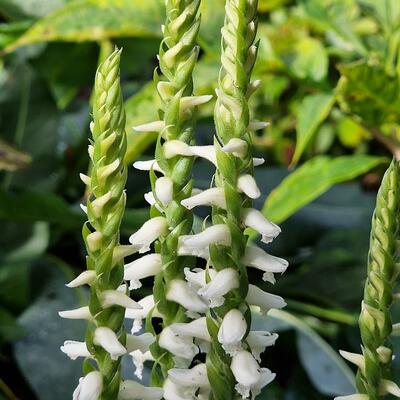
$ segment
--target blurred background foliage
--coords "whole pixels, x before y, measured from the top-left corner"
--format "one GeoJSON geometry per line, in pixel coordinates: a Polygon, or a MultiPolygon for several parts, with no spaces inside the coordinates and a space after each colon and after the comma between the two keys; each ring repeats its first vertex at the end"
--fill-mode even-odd
{"type": "MultiPolygon", "coordinates": [[[[255,318],[255,325],[280,331],[280,341],[265,353],[265,365],[277,372],[278,377],[258,398],[276,400],[322,400],[353,392],[353,371],[337,356],[336,349],[359,350],[357,319],[365,276],[370,222],[377,188],[392,154],[400,155],[400,2],[396,0],[259,0],[259,35],[261,42],[254,76],[264,83],[252,100],[252,112],[257,119],[270,121],[272,125],[254,137],[257,153],[266,158],[267,164],[255,171],[264,195],[257,205],[272,220],[283,225],[283,233],[268,251],[290,260],[290,270],[269,290],[284,296],[289,304],[285,311],[272,313],[271,318],[255,318]]],[[[164,17],[163,0],[0,0],[0,219],[0,399],[68,400],[80,374],[80,361],[70,362],[58,349],[63,340],[82,338],[84,326],[78,322],[61,320],[56,312],[83,302],[85,291],[66,291],[64,283],[84,268],[84,250],[79,230],[85,218],[78,205],[84,198],[84,188],[77,175],[88,167],[87,149],[90,115],[90,97],[97,63],[115,44],[124,48],[121,68],[127,116],[128,151],[125,163],[151,157],[156,134],[135,134],[131,126],[152,120],[156,116],[158,100],[151,81],[164,17]]],[[[199,39],[202,51],[195,73],[196,93],[211,94],[216,86],[219,64],[219,34],[224,15],[223,0],[202,0],[202,26],[199,39]]],[[[123,238],[136,229],[149,215],[142,195],[150,189],[147,174],[131,170],[128,185],[128,207],[122,228],[123,238]]],[[[209,143],[213,133],[213,103],[200,111],[196,138],[199,143],[209,143]]],[[[200,161],[195,171],[196,185],[204,188],[212,171],[200,161]]],[[[152,289],[149,281],[136,295],[140,297],[152,289]]],[[[400,363],[395,360],[395,380],[400,378],[400,363]]],[[[126,374],[131,374],[132,364],[127,360],[126,374]]],[[[400,351],[400,341],[394,337],[394,347],[400,351]]]]}

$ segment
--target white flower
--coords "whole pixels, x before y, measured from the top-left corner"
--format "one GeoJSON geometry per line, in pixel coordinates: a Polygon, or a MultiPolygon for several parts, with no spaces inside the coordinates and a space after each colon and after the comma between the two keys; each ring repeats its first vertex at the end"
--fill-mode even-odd
{"type": "Polygon", "coordinates": [[[250,284],[247,296],[246,301],[249,305],[253,305],[259,307],[261,313],[266,314],[271,308],[279,309],[286,307],[286,303],[282,297],[266,292],[254,285],[250,284]]]}
{"type": "Polygon", "coordinates": [[[231,370],[237,382],[235,388],[242,398],[248,398],[251,392],[254,399],[260,392],[262,387],[266,386],[269,383],[275,378],[275,374],[271,373],[271,371],[266,368],[260,368],[257,362],[249,352],[242,350],[232,357],[231,370]]]}
{"type": "Polygon", "coordinates": [[[203,158],[215,165],[217,165],[217,163],[215,149],[213,145],[206,145],[202,146],[190,146],[190,150],[192,154],[193,155],[198,157],[203,158]]]}
{"type": "Polygon", "coordinates": [[[365,360],[363,355],[355,353],[348,352],[343,350],[339,350],[340,355],[345,359],[351,363],[357,366],[361,371],[365,371],[365,360]]]}
{"type": "Polygon", "coordinates": [[[93,371],[88,373],[85,377],[79,379],[79,383],[77,387],[74,391],[72,396],[73,400],[98,400],[102,392],[103,388],[102,376],[100,372],[96,371],[93,371]]]}
{"type": "Polygon", "coordinates": [[[103,347],[110,355],[112,360],[116,360],[127,352],[125,348],[119,341],[114,331],[107,327],[97,327],[94,333],[93,340],[93,344],[103,347]]]}
{"type": "Polygon", "coordinates": [[[129,242],[133,245],[138,246],[139,253],[143,253],[150,250],[150,245],[162,235],[166,234],[168,231],[168,227],[167,220],[163,217],[155,217],[145,222],[139,230],[129,237],[129,242]]]}
{"type": "Polygon", "coordinates": [[[251,130],[260,130],[264,129],[271,124],[269,122],[259,121],[254,120],[249,123],[248,129],[251,130]]]}
{"type": "Polygon", "coordinates": [[[247,324],[245,319],[243,315],[240,311],[236,309],[232,309],[225,315],[219,329],[218,334],[218,340],[221,344],[225,351],[227,353],[232,356],[236,354],[241,348],[242,340],[247,330],[247,324]]]}
{"type": "Polygon", "coordinates": [[[199,234],[191,235],[183,235],[179,238],[178,249],[178,255],[192,255],[197,256],[200,250],[204,255],[204,248],[208,247],[211,244],[217,244],[225,246],[231,246],[231,237],[229,229],[227,225],[223,224],[218,224],[207,228],[199,234]]]}
{"type": "Polygon", "coordinates": [[[164,121],[154,121],[152,122],[151,122],[140,125],[133,127],[133,129],[137,132],[159,132],[163,130],[165,126],[165,125],[164,121]]]}
{"type": "Polygon", "coordinates": [[[135,350],[139,350],[143,353],[149,350],[149,346],[155,341],[155,337],[150,333],[144,333],[140,335],[135,335],[127,334],[126,339],[126,348],[128,352],[129,353],[130,353],[135,350]]]}
{"type": "Polygon", "coordinates": [[[148,361],[154,361],[154,359],[150,351],[150,350],[143,352],[139,350],[136,350],[130,353],[132,357],[135,368],[135,374],[139,379],[143,379],[144,362],[148,361]]]}
{"type": "Polygon", "coordinates": [[[199,296],[200,296],[208,301],[211,308],[221,306],[224,302],[224,296],[230,291],[239,287],[239,280],[238,273],[232,268],[225,268],[218,272],[210,282],[200,289],[198,291],[199,296]]]}
{"type": "Polygon", "coordinates": [[[190,322],[184,323],[174,323],[169,326],[172,331],[177,334],[181,336],[185,336],[197,338],[206,341],[210,342],[211,340],[207,327],[206,317],[201,317],[190,322]]]}
{"type": "Polygon", "coordinates": [[[168,159],[172,158],[178,155],[187,156],[193,156],[193,154],[190,149],[190,145],[182,141],[178,140],[167,140],[163,145],[164,156],[168,159]]]}
{"type": "Polygon", "coordinates": [[[253,229],[260,233],[262,236],[262,242],[267,243],[271,242],[281,231],[279,227],[266,219],[260,211],[252,208],[248,208],[243,210],[242,217],[242,221],[244,225],[253,229]]]}
{"type": "Polygon", "coordinates": [[[182,97],[180,101],[180,110],[183,111],[204,104],[208,102],[212,99],[213,95],[203,95],[199,96],[190,96],[182,97]]]}
{"type": "Polygon", "coordinates": [[[141,305],[132,299],[124,293],[117,290],[104,290],[99,297],[101,304],[103,308],[108,308],[113,306],[118,305],[125,308],[136,309],[142,309],[141,305]]]}
{"type": "Polygon", "coordinates": [[[258,247],[254,246],[247,246],[244,255],[241,260],[243,264],[249,267],[253,267],[264,271],[263,278],[264,281],[268,281],[274,283],[273,273],[282,273],[286,270],[289,265],[287,261],[281,258],[273,256],[267,253],[262,249],[258,247]]]}
{"type": "Polygon", "coordinates": [[[167,300],[173,301],[181,305],[189,311],[188,316],[193,315],[193,313],[203,313],[207,311],[207,306],[201,299],[193,289],[189,285],[186,281],[177,279],[170,282],[170,284],[166,296],[167,300]]]}
{"type": "Polygon", "coordinates": [[[261,193],[253,176],[249,175],[250,174],[247,174],[240,176],[237,183],[238,189],[239,191],[245,193],[248,197],[252,199],[256,199],[260,197],[261,193]]]}
{"type": "Polygon", "coordinates": [[[168,378],[174,383],[180,386],[197,388],[204,387],[209,388],[210,384],[208,379],[207,372],[206,364],[202,363],[197,365],[190,369],[173,368],[168,371],[168,378]]]}
{"type": "Polygon", "coordinates": [[[360,394],[355,394],[351,395],[335,397],[334,400],[369,400],[369,396],[368,395],[360,394]]]}
{"type": "Polygon", "coordinates": [[[163,174],[164,174],[164,172],[161,168],[156,160],[152,159],[153,160],[142,161],[138,161],[134,162],[133,167],[136,169],[143,171],[149,171],[152,169],[163,174]]]}
{"type": "Polygon", "coordinates": [[[162,262],[160,254],[154,253],[144,256],[132,262],[125,265],[124,274],[124,280],[130,281],[130,289],[136,289],[142,286],[140,280],[150,276],[153,276],[160,272],[162,262]]]}
{"type": "Polygon", "coordinates": [[[228,143],[222,147],[222,151],[224,152],[231,153],[235,156],[240,158],[245,157],[248,151],[248,145],[246,141],[238,138],[231,138],[228,143]]]}
{"type": "Polygon", "coordinates": [[[61,351],[68,356],[71,360],[75,360],[79,357],[91,357],[91,355],[87,348],[87,346],[85,342],[81,342],[70,340],[68,340],[64,342],[63,346],[60,347],[61,351]]]}
{"type": "Polygon", "coordinates": [[[199,289],[207,284],[206,279],[207,272],[211,279],[213,279],[217,273],[218,272],[210,268],[206,269],[196,268],[192,272],[187,266],[184,270],[185,279],[188,281],[190,287],[197,291],[199,289]]]}
{"type": "Polygon", "coordinates": [[[181,336],[175,333],[170,327],[165,327],[162,331],[159,337],[159,343],[160,347],[164,348],[177,357],[187,360],[191,361],[194,357],[199,351],[198,347],[193,343],[193,338],[186,336],[181,336]]]}
{"type": "Polygon", "coordinates": [[[193,400],[195,394],[196,388],[190,387],[181,386],[176,384],[169,379],[166,379],[163,387],[164,393],[163,395],[165,400],[193,400]]]}
{"type": "Polygon", "coordinates": [[[224,190],[221,188],[211,188],[200,192],[200,193],[187,198],[181,201],[181,204],[185,207],[190,210],[197,206],[216,206],[223,209],[226,209],[226,204],[224,190]]]}
{"type": "Polygon", "coordinates": [[[173,182],[171,178],[167,177],[161,177],[156,180],[155,185],[155,193],[157,198],[164,206],[168,206],[168,204],[172,201],[173,195],[173,182]]]}
{"type": "Polygon", "coordinates": [[[264,158],[260,158],[254,157],[253,160],[253,166],[256,167],[264,164],[265,161],[264,158]]]}
{"type": "MultiPolygon", "coordinates": [[[[139,301],[138,304],[143,308],[139,309],[126,309],[125,318],[134,320],[132,328],[130,333],[135,333],[141,330],[142,326],[142,322],[148,315],[150,311],[154,308],[155,304],[153,295],[148,295],[139,301]]],[[[154,313],[155,317],[158,314],[154,313]]]]}
{"type": "Polygon", "coordinates": [[[249,346],[252,354],[257,361],[261,362],[260,356],[262,352],[264,352],[266,347],[274,345],[279,335],[275,333],[272,334],[268,332],[262,331],[250,331],[246,339],[249,346]]]}
{"type": "Polygon", "coordinates": [[[163,396],[163,389],[154,387],[146,387],[137,382],[130,380],[126,380],[121,382],[119,391],[118,400],[161,400],[163,396]]]}
{"type": "Polygon", "coordinates": [[[93,319],[88,306],[84,306],[76,309],[63,311],[59,311],[58,313],[61,318],[72,319],[84,319],[89,320],[93,319]]]}
{"type": "Polygon", "coordinates": [[[96,272],[93,270],[86,270],[79,275],[65,286],[72,288],[78,287],[83,285],[92,283],[96,278],[96,272]]]}

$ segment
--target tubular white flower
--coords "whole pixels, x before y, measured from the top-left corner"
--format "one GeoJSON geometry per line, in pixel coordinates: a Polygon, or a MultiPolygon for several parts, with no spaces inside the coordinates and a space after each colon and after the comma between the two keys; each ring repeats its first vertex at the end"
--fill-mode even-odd
{"type": "Polygon", "coordinates": [[[143,379],[144,362],[149,361],[154,361],[154,359],[150,351],[143,352],[139,350],[136,350],[130,353],[132,357],[135,368],[135,374],[140,380],[143,379]]]}
{"type": "Polygon", "coordinates": [[[144,386],[137,382],[130,380],[126,380],[121,382],[119,391],[118,400],[161,400],[163,396],[163,388],[149,387],[144,386]]]}
{"type": "Polygon", "coordinates": [[[213,164],[216,165],[217,163],[215,149],[213,145],[206,145],[202,146],[190,146],[190,150],[193,156],[195,156],[206,159],[207,160],[213,164]]]}
{"type": "Polygon", "coordinates": [[[265,162],[264,158],[254,157],[253,158],[253,166],[256,167],[264,164],[265,162]]]}
{"type": "Polygon", "coordinates": [[[115,333],[110,328],[106,327],[99,327],[94,331],[93,342],[94,344],[103,347],[110,355],[112,360],[116,360],[127,352],[125,348],[119,341],[115,333]]]}
{"type": "Polygon", "coordinates": [[[187,198],[181,201],[181,204],[185,207],[190,210],[197,206],[216,206],[223,209],[226,209],[226,204],[224,190],[221,188],[210,188],[199,193],[193,196],[187,198]]]}
{"type": "Polygon", "coordinates": [[[357,366],[361,371],[365,371],[365,360],[363,355],[355,353],[348,352],[343,350],[339,350],[340,355],[345,359],[351,363],[357,366]]]}
{"type": "Polygon", "coordinates": [[[168,371],[168,378],[174,383],[180,386],[189,387],[193,387],[198,388],[203,387],[210,388],[210,383],[208,379],[207,372],[206,364],[202,363],[197,365],[190,369],[173,368],[168,371]]]}
{"type": "Polygon", "coordinates": [[[62,352],[68,356],[71,360],[75,360],[79,357],[91,357],[91,355],[87,348],[86,342],[82,342],[70,340],[66,340],[62,346],[60,348],[62,352]]]}
{"type": "Polygon", "coordinates": [[[165,400],[193,400],[195,394],[196,388],[190,387],[186,387],[178,385],[173,382],[169,379],[166,379],[163,386],[163,395],[165,400]]]}
{"type": "Polygon", "coordinates": [[[239,191],[245,193],[248,197],[252,199],[256,199],[260,197],[261,193],[253,176],[249,175],[250,174],[247,174],[240,176],[237,183],[238,189],[239,191]]]}
{"type": "Polygon", "coordinates": [[[193,313],[203,313],[207,311],[207,306],[197,294],[194,289],[190,287],[186,281],[177,279],[170,282],[168,290],[166,294],[166,299],[177,303],[184,307],[187,311],[187,316],[193,315],[193,313]]]}
{"type": "Polygon", "coordinates": [[[80,319],[89,320],[93,319],[88,306],[84,306],[76,309],[71,310],[59,311],[58,313],[61,318],[72,319],[80,319]]]}
{"type": "Polygon", "coordinates": [[[198,291],[199,296],[200,296],[208,301],[211,308],[218,307],[222,305],[225,300],[223,296],[233,289],[239,288],[239,277],[237,272],[232,268],[225,268],[218,272],[210,282],[200,289],[198,291]]]}
{"type": "Polygon", "coordinates": [[[271,242],[281,231],[279,227],[273,223],[267,220],[260,211],[252,208],[248,208],[243,210],[242,217],[242,221],[244,225],[253,229],[260,233],[262,237],[261,241],[265,243],[271,242]]]}
{"type": "Polygon", "coordinates": [[[79,383],[77,387],[74,391],[72,396],[73,400],[98,400],[101,394],[103,387],[102,376],[100,372],[96,371],[93,371],[88,373],[85,377],[79,379],[79,383]]]}
{"type": "Polygon", "coordinates": [[[266,314],[271,308],[279,309],[286,307],[286,303],[282,297],[266,292],[254,285],[250,284],[247,296],[246,301],[249,305],[253,305],[259,307],[261,313],[266,314]]]}
{"type": "Polygon", "coordinates": [[[275,374],[271,373],[271,371],[266,368],[260,368],[257,362],[249,352],[242,350],[232,357],[231,370],[237,382],[235,388],[242,398],[248,398],[251,391],[253,398],[260,393],[261,388],[265,386],[275,378],[275,374]]]}
{"type": "Polygon", "coordinates": [[[196,291],[201,288],[207,284],[206,279],[207,272],[212,280],[218,272],[210,268],[206,270],[207,269],[195,268],[192,273],[192,271],[187,267],[185,269],[184,267],[184,272],[185,278],[189,284],[190,288],[191,287],[196,291]]]}
{"type": "Polygon", "coordinates": [[[228,143],[222,147],[222,151],[224,152],[231,153],[235,156],[240,158],[246,156],[246,155],[248,151],[248,145],[246,141],[238,138],[231,138],[228,143]]]}
{"type": "Polygon", "coordinates": [[[147,123],[133,127],[133,129],[137,132],[160,132],[165,128],[165,124],[164,121],[155,121],[147,123]]]}
{"type": "Polygon", "coordinates": [[[178,140],[167,140],[163,145],[164,156],[168,159],[172,158],[178,155],[185,156],[193,156],[193,154],[188,144],[182,141],[178,140]]]}
{"type": "Polygon", "coordinates": [[[248,125],[249,130],[254,130],[252,131],[258,130],[262,130],[269,126],[270,124],[269,122],[259,121],[254,120],[249,123],[249,127],[248,125]]]}
{"type": "MultiPolygon", "coordinates": [[[[153,295],[148,295],[139,301],[138,304],[143,308],[139,309],[127,309],[125,313],[125,318],[129,319],[133,319],[133,325],[130,333],[135,333],[141,330],[142,326],[142,321],[146,318],[148,314],[155,306],[154,298],[153,295]]],[[[158,313],[154,313],[155,317],[158,313]]]]}
{"type": "Polygon", "coordinates": [[[138,246],[140,254],[150,250],[150,245],[162,235],[168,231],[168,226],[166,218],[159,216],[161,217],[155,217],[145,222],[139,230],[129,237],[129,242],[133,245],[138,246]]]}
{"type": "Polygon", "coordinates": [[[180,101],[180,111],[185,111],[189,109],[206,103],[210,101],[213,97],[212,95],[202,95],[200,96],[190,96],[182,97],[180,101]]]}
{"type": "Polygon", "coordinates": [[[179,238],[178,249],[178,255],[197,255],[199,248],[202,252],[203,249],[211,244],[217,244],[226,246],[230,246],[231,242],[231,237],[229,229],[227,225],[223,224],[218,224],[207,228],[199,234],[191,235],[183,235],[179,238]]]}
{"type": "Polygon", "coordinates": [[[162,263],[160,254],[154,253],[144,256],[132,262],[125,265],[124,276],[124,280],[130,281],[130,289],[136,289],[142,286],[140,280],[150,276],[153,276],[160,272],[162,263]]]}
{"type": "Polygon", "coordinates": [[[384,396],[388,394],[390,394],[396,397],[396,398],[400,398],[400,389],[398,385],[394,382],[389,380],[383,379],[381,380],[379,391],[380,389],[380,394],[384,396]]]}
{"type": "Polygon", "coordinates": [[[173,196],[173,182],[171,178],[167,177],[161,177],[156,180],[155,185],[155,192],[156,196],[161,203],[165,206],[168,206],[172,200],[173,196]]]}
{"type": "Polygon", "coordinates": [[[149,346],[155,341],[155,337],[150,333],[144,333],[140,335],[137,335],[127,334],[126,339],[126,348],[128,353],[130,353],[136,350],[138,350],[144,353],[149,350],[149,346]]]}
{"type": "Polygon", "coordinates": [[[106,308],[118,305],[125,308],[136,309],[141,309],[141,305],[132,299],[124,293],[117,290],[104,290],[100,295],[100,301],[103,308],[106,308]]]}
{"type": "Polygon", "coordinates": [[[164,172],[159,165],[157,161],[153,159],[154,160],[138,161],[134,162],[133,167],[136,169],[143,171],[149,171],[152,169],[163,174],[164,174],[164,172]]]}
{"type": "Polygon", "coordinates": [[[282,273],[286,270],[289,265],[287,261],[281,258],[273,256],[267,253],[262,249],[256,246],[247,246],[244,255],[241,260],[244,265],[258,269],[264,271],[263,278],[264,281],[268,281],[275,284],[275,280],[272,273],[282,273]]]}
{"type": "Polygon", "coordinates": [[[81,180],[85,185],[90,186],[91,182],[91,178],[88,176],[82,173],[80,173],[79,176],[81,180]]]}
{"type": "Polygon", "coordinates": [[[169,326],[172,331],[180,336],[185,336],[197,338],[206,341],[210,342],[211,340],[207,327],[206,317],[202,317],[187,323],[174,323],[169,326]]]}
{"type": "Polygon", "coordinates": [[[261,362],[260,354],[265,351],[266,347],[273,346],[278,338],[278,334],[274,333],[272,334],[268,332],[264,331],[250,331],[246,339],[249,346],[252,354],[257,361],[261,362]]]}
{"type": "Polygon", "coordinates": [[[219,329],[218,334],[218,340],[224,349],[226,353],[232,356],[236,354],[240,350],[242,346],[242,340],[247,330],[247,324],[245,319],[243,315],[240,311],[236,309],[232,309],[225,315],[219,329]]]}
{"type": "Polygon", "coordinates": [[[159,337],[159,343],[160,347],[164,348],[177,357],[187,360],[191,361],[194,357],[199,351],[198,347],[193,343],[193,338],[186,336],[181,336],[175,333],[170,327],[165,327],[162,331],[159,337]]]}

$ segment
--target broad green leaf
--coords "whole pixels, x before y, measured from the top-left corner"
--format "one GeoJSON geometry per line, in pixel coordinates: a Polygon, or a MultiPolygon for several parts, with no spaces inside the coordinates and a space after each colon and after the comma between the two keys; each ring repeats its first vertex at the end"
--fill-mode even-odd
{"type": "Polygon", "coordinates": [[[400,118],[400,83],[397,78],[388,76],[380,66],[376,65],[369,65],[362,61],[339,66],[341,77],[336,89],[336,97],[341,108],[344,112],[355,115],[371,126],[376,127],[384,123],[398,122],[400,118]]]}
{"type": "Polygon", "coordinates": [[[0,0],[0,14],[13,19],[28,18],[37,18],[42,17],[51,12],[59,8],[65,4],[69,0],[4,0],[0,0]]]}
{"type": "Polygon", "coordinates": [[[297,140],[296,147],[292,162],[292,165],[297,164],[302,154],[313,137],[321,123],[327,118],[334,103],[334,96],[330,93],[319,93],[310,95],[304,98],[298,108],[297,113],[297,121],[296,128],[297,140]]]}
{"type": "Polygon", "coordinates": [[[311,37],[305,37],[298,41],[295,46],[295,57],[293,61],[290,65],[290,69],[297,78],[304,79],[309,79],[315,81],[320,81],[326,78],[328,67],[328,55],[326,49],[320,41],[311,37]]]}
{"type": "Polygon", "coordinates": [[[162,0],[78,0],[69,3],[40,20],[14,43],[5,50],[11,51],[21,46],[40,42],[57,41],[99,41],[114,37],[138,36],[151,37],[157,37],[161,35],[160,27],[164,19],[164,5],[162,0]]]}
{"type": "Polygon", "coordinates": [[[338,183],[350,180],[370,170],[380,164],[387,161],[387,158],[363,155],[353,155],[334,158],[326,156],[321,156],[315,157],[301,166],[281,182],[269,195],[263,207],[263,214],[276,223],[280,223],[292,215],[298,210],[318,197],[332,186],[338,183]]]}

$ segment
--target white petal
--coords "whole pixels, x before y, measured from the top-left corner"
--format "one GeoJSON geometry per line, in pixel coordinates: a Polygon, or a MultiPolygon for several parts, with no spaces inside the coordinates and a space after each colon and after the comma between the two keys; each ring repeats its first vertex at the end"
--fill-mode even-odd
{"type": "Polygon", "coordinates": [[[178,155],[185,156],[193,156],[193,154],[188,144],[182,141],[178,140],[168,140],[170,141],[166,141],[163,145],[163,149],[165,157],[168,159],[172,158],[178,155]]]}
{"type": "Polygon", "coordinates": [[[203,313],[207,310],[207,306],[196,293],[188,284],[185,280],[174,280],[170,282],[170,284],[166,296],[167,300],[173,301],[181,305],[188,310],[194,312],[199,313],[203,313]]]}
{"type": "Polygon", "coordinates": [[[85,377],[80,379],[79,383],[73,394],[73,400],[98,400],[102,392],[103,388],[102,376],[100,372],[96,371],[93,371],[88,373],[85,377]]]}
{"type": "Polygon", "coordinates": [[[257,362],[254,358],[249,352],[242,350],[237,353],[232,357],[231,366],[231,370],[238,384],[235,388],[242,396],[244,398],[248,397],[252,386],[256,385],[260,378],[260,368],[257,362]]]}
{"type": "Polygon", "coordinates": [[[72,288],[73,288],[92,283],[96,278],[96,272],[93,270],[86,270],[88,271],[84,271],[74,279],[65,286],[72,288]]]}
{"type": "Polygon", "coordinates": [[[250,284],[246,300],[249,305],[254,305],[259,307],[261,312],[265,314],[272,308],[280,309],[285,307],[286,303],[282,297],[266,292],[262,290],[256,286],[250,284]]]}
{"type": "Polygon", "coordinates": [[[261,193],[253,176],[249,175],[250,174],[246,174],[241,176],[240,176],[237,183],[239,191],[245,193],[248,197],[252,199],[256,199],[260,197],[261,193]]]}
{"type": "Polygon", "coordinates": [[[251,387],[252,398],[256,398],[257,395],[261,393],[262,388],[269,384],[270,383],[275,379],[276,375],[276,374],[271,372],[269,369],[265,368],[261,368],[260,371],[260,375],[259,379],[256,384],[251,387]]]}
{"type": "Polygon", "coordinates": [[[395,382],[388,380],[382,379],[380,389],[380,393],[383,395],[390,394],[396,397],[396,398],[400,398],[400,388],[395,382]]]}
{"type": "Polygon", "coordinates": [[[139,350],[143,353],[147,352],[149,350],[149,346],[155,341],[155,337],[150,333],[146,333],[139,335],[135,335],[127,334],[126,339],[126,348],[129,353],[133,352],[135,350],[139,350]]]}
{"type": "Polygon", "coordinates": [[[191,287],[196,291],[207,284],[206,279],[207,272],[211,279],[213,279],[217,273],[215,270],[210,268],[206,270],[207,269],[202,269],[198,268],[194,269],[193,272],[187,267],[185,269],[184,267],[184,272],[185,278],[189,284],[190,288],[191,287]]]}
{"type": "Polygon", "coordinates": [[[339,350],[340,355],[345,359],[351,363],[357,366],[360,370],[365,371],[365,360],[363,355],[355,353],[348,352],[343,350],[339,350]]]}
{"type": "Polygon", "coordinates": [[[169,326],[172,331],[177,334],[181,336],[185,336],[197,338],[210,342],[211,340],[207,327],[206,317],[202,317],[187,323],[174,323],[169,326]]]}
{"type": "Polygon", "coordinates": [[[143,353],[143,352],[139,350],[136,350],[130,353],[132,357],[135,368],[135,374],[141,381],[143,378],[144,363],[147,361],[154,361],[154,359],[149,350],[143,353]]]}
{"type": "Polygon", "coordinates": [[[271,242],[276,236],[278,236],[281,231],[279,227],[266,219],[260,211],[252,208],[248,208],[243,210],[242,216],[242,220],[245,225],[259,232],[262,236],[262,242],[267,243],[271,242]]]}
{"type": "Polygon", "coordinates": [[[183,359],[192,360],[199,350],[197,346],[193,342],[193,338],[185,336],[181,336],[175,333],[170,327],[165,327],[162,331],[159,337],[159,346],[167,350],[174,355],[183,359]]]}
{"type": "Polygon", "coordinates": [[[264,352],[267,347],[274,345],[279,335],[275,333],[272,334],[268,332],[262,331],[250,331],[246,339],[247,342],[250,347],[252,354],[257,361],[261,362],[260,356],[262,352],[264,352]]]}
{"type": "Polygon", "coordinates": [[[189,387],[184,387],[176,384],[169,379],[166,379],[163,387],[164,391],[164,400],[193,400],[195,393],[195,388],[189,387]]]}
{"type": "Polygon", "coordinates": [[[91,357],[91,355],[87,348],[87,346],[85,342],[81,342],[70,340],[68,340],[64,342],[63,346],[60,347],[61,351],[67,355],[70,359],[74,360],[78,358],[79,357],[91,357]]]}
{"type": "Polygon", "coordinates": [[[93,342],[97,345],[103,347],[110,355],[112,360],[115,360],[127,352],[125,348],[119,341],[115,333],[110,328],[106,327],[97,327],[94,333],[93,342]]]}
{"type": "Polygon", "coordinates": [[[270,124],[269,122],[259,121],[251,121],[248,128],[250,130],[262,130],[269,126],[270,124]]]}
{"type": "Polygon", "coordinates": [[[124,274],[124,280],[130,281],[130,289],[136,289],[142,287],[140,280],[148,277],[153,276],[160,272],[162,263],[160,254],[154,253],[144,256],[130,263],[125,265],[124,274]]]}
{"type": "Polygon", "coordinates": [[[217,273],[210,283],[209,283],[202,288],[198,290],[198,294],[204,299],[208,300],[209,304],[211,308],[221,306],[224,302],[224,296],[230,291],[239,287],[239,279],[237,271],[231,268],[225,268],[218,272],[217,273]]]}
{"type": "Polygon", "coordinates": [[[125,318],[134,320],[132,329],[130,333],[135,333],[141,330],[142,324],[142,320],[146,318],[149,312],[154,308],[155,304],[153,295],[148,295],[139,301],[138,303],[143,309],[126,309],[125,318]]]}
{"type": "Polygon", "coordinates": [[[161,177],[156,180],[155,185],[155,192],[158,199],[164,206],[166,206],[172,201],[173,195],[173,181],[168,177],[161,177]]]}
{"type": "Polygon", "coordinates": [[[139,254],[150,250],[150,245],[162,235],[168,232],[168,228],[167,221],[164,217],[155,217],[145,222],[139,230],[129,237],[129,242],[133,245],[138,246],[139,250],[139,254]]]}
{"type": "Polygon", "coordinates": [[[106,290],[101,293],[100,299],[102,307],[105,308],[111,307],[115,305],[118,305],[125,308],[137,309],[141,308],[140,304],[135,301],[125,294],[117,290],[106,290]]]}
{"type": "Polygon", "coordinates": [[[193,156],[194,155],[203,158],[209,161],[213,164],[216,165],[217,163],[215,149],[213,145],[207,145],[203,146],[190,146],[190,150],[193,156]]]}
{"type": "Polygon", "coordinates": [[[253,166],[256,167],[264,164],[265,162],[264,158],[258,158],[254,157],[253,160],[253,166]]]}
{"type": "Polygon", "coordinates": [[[91,178],[88,176],[82,173],[80,173],[79,176],[82,181],[85,185],[90,186],[91,182],[91,178]]]}
{"type": "Polygon", "coordinates": [[[72,319],[84,319],[88,320],[92,319],[92,315],[91,314],[88,306],[84,306],[76,309],[63,311],[58,312],[58,313],[61,318],[72,319]]]}
{"type": "Polygon", "coordinates": [[[134,130],[138,132],[159,132],[163,130],[165,126],[165,125],[164,121],[152,121],[154,122],[147,123],[133,127],[134,130]]]}
{"type": "Polygon", "coordinates": [[[242,340],[247,330],[247,324],[245,319],[243,315],[240,311],[236,309],[232,309],[225,315],[219,329],[218,334],[218,340],[221,344],[225,351],[227,353],[232,356],[236,354],[241,348],[242,340]]]}
{"type": "Polygon", "coordinates": [[[171,381],[178,385],[198,388],[203,387],[211,387],[208,379],[206,365],[202,363],[197,365],[190,369],[171,368],[168,372],[168,376],[171,381]]]}
{"type": "Polygon", "coordinates": [[[161,400],[163,396],[163,389],[154,387],[146,387],[137,382],[130,380],[126,380],[121,382],[118,400],[161,400]]]}
{"type": "Polygon", "coordinates": [[[182,97],[180,103],[180,110],[183,111],[204,104],[208,102],[212,99],[213,95],[204,95],[200,96],[194,96],[182,97]]]}
{"type": "Polygon", "coordinates": [[[164,173],[164,172],[160,167],[157,161],[155,160],[148,160],[146,161],[138,161],[134,162],[133,167],[136,169],[144,171],[149,171],[152,169],[155,171],[162,173],[164,173]]]}
{"type": "Polygon", "coordinates": [[[369,400],[369,399],[368,395],[360,394],[352,394],[354,395],[341,396],[335,397],[334,400],[369,400]]]}
{"type": "Polygon", "coordinates": [[[185,199],[180,202],[185,207],[190,210],[197,206],[216,206],[223,209],[226,209],[226,204],[224,190],[221,188],[212,188],[205,190],[200,193],[185,199]]]}
{"type": "Polygon", "coordinates": [[[228,143],[222,147],[222,151],[224,152],[231,153],[237,157],[245,157],[248,151],[248,146],[247,142],[241,139],[237,138],[231,138],[228,143]]]}
{"type": "Polygon", "coordinates": [[[265,272],[278,273],[284,273],[289,265],[287,261],[281,258],[273,256],[267,253],[259,247],[255,246],[247,246],[243,257],[241,261],[245,266],[256,268],[261,270],[265,272]]]}

